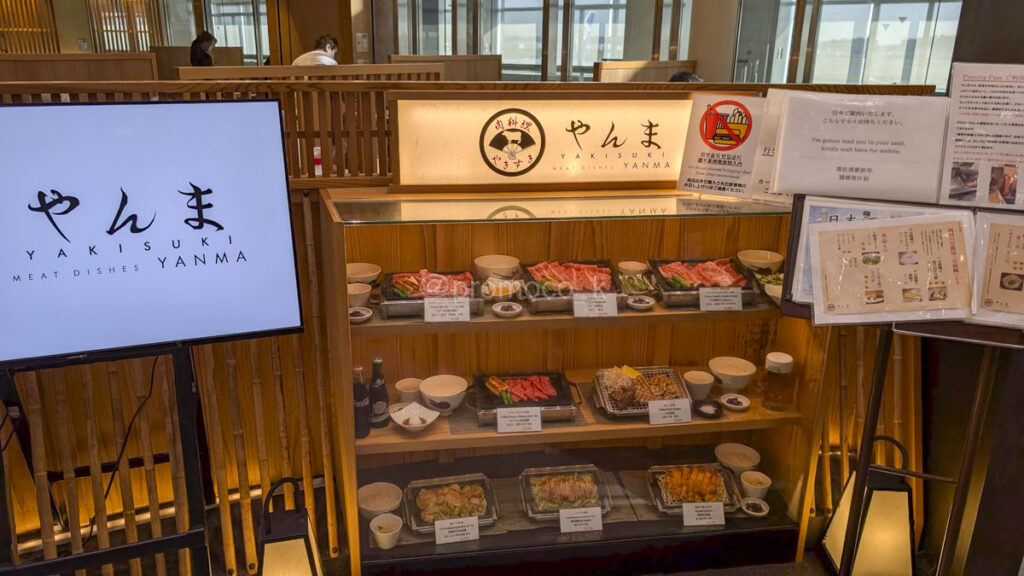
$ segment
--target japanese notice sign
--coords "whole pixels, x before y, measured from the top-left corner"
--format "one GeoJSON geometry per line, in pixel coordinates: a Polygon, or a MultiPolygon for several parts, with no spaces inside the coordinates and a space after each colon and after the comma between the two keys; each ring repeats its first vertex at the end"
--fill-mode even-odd
{"type": "Polygon", "coordinates": [[[683,514],[684,526],[716,526],[725,524],[724,507],[722,502],[710,502],[706,503],[683,503],[683,514]]]}
{"type": "Polygon", "coordinates": [[[743,197],[749,196],[749,186],[758,144],[758,139],[764,104],[764,99],[753,97],[725,96],[718,94],[698,94],[693,97],[693,108],[686,134],[686,143],[678,185],[678,189],[696,192],[743,197]]]}
{"type": "Polygon", "coordinates": [[[750,194],[753,199],[774,202],[791,203],[791,195],[774,190],[772,184],[775,165],[775,154],[782,111],[786,98],[795,91],[778,89],[769,89],[764,102],[764,111],[759,132],[750,185],[750,194]]]}
{"type": "Polygon", "coordinates": [[[1024,66],[953,63],[950,93],[950,107],[940,202],[1020,211],[1022,206],[1017,197],[1018,174],[1024,165],[1024,66]]]}
{"type": "Polygon", "coordinates": [[[562,509],[559,512],[560,528],[560,533],[585,532],[602,530],[602,516],[600,507],[592,507],[588,508],[578,508],[562,509]]]}
{"type": "Polygon", "coordinates": [[[791,93],[785,100],[780,125],[772,192],[779,194],[815,194],[831,196],[933,203],[938,196],[944,125],[947,103],[943,98],[907,96],[878,96],[808,93],[791,93]]]}
{"type": "Polygon", "coordinates": [[[691,401],[686,398],[676,398],[678,399],[660,400],[653,400],[648,402],[649,418],[650,425],[674,424],[690,422],[692,418],[691,409],[691,401]]]}
{"type": "Polygon", "coordinates": [[[975,279],[975,321],[981,323],[1024,328],[1024,215],[1010,214],[995,214],[982,212],[976,215],[976,221],[978,240],[975,260],[977,268],[975,279]]]}
{"type": "Polygon", "coordinates": [[[470,299],[466,297],[428,297],[423,299],[424,305],[424,321],[433,323],[456,322],[466,322],[470,321],[470,299]]]}
{"type": "Polygon", "coordinates": [[[631,99],[541,100],[534,94],[507,92],[507,97],[500,100],[429,100],[397,95],[396,107],[401,120],[396,126],[398,159],[397,184],[415,186],[514,184],[535,183],[673,181],[678,179],[691,103],[682,96],[662,99],[631,99]]]}
{"type": "Polygon", "coordinates": [[[712,311],[739,311],[743,309],[742,296],[742,288],[738,287],[701,287],[699,290],[699,304],[700,310],[705,312],[712,311]]]}
{"type": "Polygon", "coordinates": [[[439,545],[460,542],[479,540],[479,526],[478,517],[474,516],[468,517],[436,520],[434,524],[435,530],[435,544],[439,545]]]}
{"type": "Polygon", "coordinates": [[[962,319],[970,315],[972,293],[970,264],[972,257],[967,247],[973,245],[973,216],[967,211],[948,211],[940,215],[909,217],[880,223],[876,221],[811,225],[811,253],[816,270],[813,276],[814,320],[817,324],[861,323],[937,319],[962,319]]]}
{"type": "Polygon", "coordinates": [[[500,408],[496,409],[497,427],[497,433],[507,433],[540,432],[542,428],[541,412],[539,407],[521,407],[517,408],[500,408]]]}
{"type": "Polygon", "coordinates": [[[613,293],[587,292],[577,292],[572,295],[574,317],[613,317],[618,315],[617,300],[617,295],[613,293]]]}

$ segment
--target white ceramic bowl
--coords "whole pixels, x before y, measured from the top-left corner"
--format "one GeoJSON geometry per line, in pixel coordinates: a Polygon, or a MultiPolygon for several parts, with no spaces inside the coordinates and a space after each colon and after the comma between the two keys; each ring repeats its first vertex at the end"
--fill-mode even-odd
{"type": "Polygon", "coordinates": [[[367,321],[372,317],[373,313],[372,309],[365,307],[353,307],[349,309],[349,322],[352,324],[360,324],[367,321]]]}
{"type": "Polygon", "coordinates": [[[390,513],[375,516],[370,522],[370,528],[377,546],[382,550],[388,550],[394,547],[398,542],[404,522],[401,517],[390,513]]]}
{"type": "Polygon", "coordinates": [[[454,375],[436,375],[423,380],[420,385],[420,393],[427,407],[439,411],[441,415],[448,416],[460,405],[466,394],[468,383],[465,379],[454,375]]]}
{"type": "Polygon", "coordinates": [[[391,419],[402,428],[409,432],[416,433],[423,431],[432,423],[437,419],[440,414],[438,411],[427,408],[416,402],[410,403],[401,403],[393,405],[390,412],[391,419]]]}
{"type": "Polygon", "coordinates": [[[741,499],[741,509],[748,515],[754,517],[764,517],[769,513],[770,509],[768,505],[764,500],[757,498],[748,498],[741,499]]]}
{"type": "Polygon", "coordinates": [[[378,277],[383,269],[379,266],[371,263],[350,263],[346,265],[346,274],[348,282],[353,283],[363,283],[372,284],[378,277]]]}
{"type": "Polygon", "coordinates": [[[419,389],[422,380],[418,378],[404,378],[395,383],[395,388],[398,392],[400,397],[400,402],[407,403],[417,402],[421,400],[419,389]]]}
{"type": "Polygon", "coordinates": [[[621,273],[628,275],[633,275],[642,273],[648,270],[648,264],[636,261],[623,261],[618,263],[618,268],[621,273]]]}
{"type": "Polygon", "coordinates": [[[742,250],[737,253],[737,257],[744,266],[754,272],[761,272],[765,271],[772,272],[777,272],[781,267],[783,260],[783,256],[775,252],[764,250],[742,250]]]}
{"type": "Polygon", "coordinates": [[[513,277],[519,268],[520,260],[514,257],[505,255],[492,254],[480,256],[474,259],[474,264],[478,279],[486,279],[492,276],[498,276],[509,279],[513,277]]]}
{"type": "Polygon", "coordinates": [[[737,477],[744,472],[756,468],[760,461],[760,456],[758,452],[750,447],[742,444],[734,443],[723,443],[716,446],[715,451],[716,458],[720,464],[730,469],[737,477]]]}
{"type": "Polygon", "coordinates": [[[740,476],[743,493],[746,497],[764,499],[772,483],[771,479],[765,474],[761,472],[752,470],[744,471],[740,476]]]}
{"type": "Polygon", "coordinates": [[[372,287],[370,284],[360,283],[351,283],[347,285],[348,293],[348,301],[349,307],[365,307],[370,298],[372,287]]]}
{"type": "Polygon", "coordinates": [[[635,310],[642,311],[650,310],[655,305],[655,299],[644,295],[632,295],[627,297],[626,305],[635,310]]]}
{"type": "Polygon", "coordinates": [[[511,318],[517,316],[522,313],[523,309],[522,305],[512,302],[504,302],[500,303],[496,303],[491,307],[495,315],[504,318],[511,318]]]}
{"type": "Polygon", "coordinates": [[[750,405],[750,399],[740,394],[733,393],[721,394],[719,400],[725,409],[737,412],[743,412],[749,409],[750,405]]]}
{"type": "Polygon", "coordinates": [[[743,390],[753,378],[756,372],[756,365],[742,358],[723,356],[710,359],[709,364],[710,370],[718,380],[723,391],[732,392],[743,390]]]}
{"type": "Polygon", "coordinates": [[[696,371],[688,371],[683,374],[683,378],[691,397],[695,400],[702,400],[708,396],[714,383],[714,379],[713,375],[707,372],[694,370],[696,371]]]}
{"type": "Polygon", "coordinates": [[[400,505],[402,498],[402,490],[396,485],[385,482],[376,482],[360,487],[357,491],[357,499],[359,512],[365,519],[370,520],[380,515],[396,510],[400,505]]]}
{"type": "Polygon", "coordinates": [[[504,279],[497,277],[490,277],[481,287],[481,293],[486,301],[500,302],[509,301],[515,297],[519,289],[519,283],[516,281],[504,279]]]}
{"type": "Polygon", "coordinates": [[[781,306],[782,289],[782,285],[777,285],[766,284],[764,287],[764,291],[769,297],[777,306],[781,306]]]}

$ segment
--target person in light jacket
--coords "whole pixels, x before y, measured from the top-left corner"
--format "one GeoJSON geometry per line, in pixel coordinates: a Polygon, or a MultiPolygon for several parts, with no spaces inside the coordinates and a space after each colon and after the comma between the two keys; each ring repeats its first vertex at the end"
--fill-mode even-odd
{"type": "Polygon", "coordinates": [[[322,35],[317,40],[314,50],[301,55],[292,62],[292,66],[327,65],[336,65],[339,63],[335,59],[338,47],[338,42],[337,38],[327,35],[322,35]]]}

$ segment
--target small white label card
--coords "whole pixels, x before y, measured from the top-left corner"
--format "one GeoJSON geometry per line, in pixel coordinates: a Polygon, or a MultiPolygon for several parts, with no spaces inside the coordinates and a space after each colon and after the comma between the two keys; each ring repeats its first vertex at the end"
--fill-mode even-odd
{"type": "Polygon", "coordinates": [[[441,520],[435,520],[435,544],[439,545],[459,542],[479,540],[479,529],[478,518],[474,516],[461,518],[441,520]]]}
{"type": "Polygon", "coordinates": [[[614,317],[618,315],[617,299],[617,295],[613,293],[589,292],[581,292],[572,294],[574,316],[579,317],[614,317]]]}
{"type": "Polygon", "coordinates": [[[712,502],[708,503],[683,503],[683,514],[684,526],[716,526],[725,524],[724,508],[722,502],[712,502]]]}
{"type": "Polygon", "coordinates": [[[699,305],[701,311],[741,311],[743,308],[742,297],[742,288],[738,287],[703,287],[699,289],[699,305]]]}
{"type": "Polygon", "coordinates": [[[648,402],[650,425],[656,425],[686,423],[691,422],[692,417],[691,412],[691,400],[684,398],[676,398],[678,399],[660,400],[656,400],[648,402]]]}
{"type": "Polygon", "coordinates": [[[470,300],[466,297],[454,297],[432,298],[424,298],[424,321],[430,323],[455,322],[466,322],[470,321],[470,300]]]}
{"type": "Polygon", "coordinates": [[[497,414],[497,433],[503,433],[539,432],[542,428],[541,415],[541,411],[539,407],[521,407],[519,408],[499,408],[496,410],[497,414]]]}
{"type": "Polygon", "coordinates": [[[603,528],[601,511],[601,507],[591,507],[587,508],[560,509],[559,513],[560,525],[560,531],[563,533],[599,531],[603,528]]]}

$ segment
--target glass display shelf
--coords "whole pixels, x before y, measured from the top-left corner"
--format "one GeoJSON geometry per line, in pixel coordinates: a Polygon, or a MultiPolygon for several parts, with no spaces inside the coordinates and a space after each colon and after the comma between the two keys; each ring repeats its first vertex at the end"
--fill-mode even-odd
{"type": "Polygon", "coordinates": [[[351,225],[469,223],[505,221],[618,220],[657,218],[727,216],[787,215],[792,210],[788,204],[777,204],[719,196],[681,192],[673,190],[630,190],[526,192],[481,194],[477,193],[390,193],[384,188],[368,189],[333,189],[321,191],[335,221],[351,225]]]}

